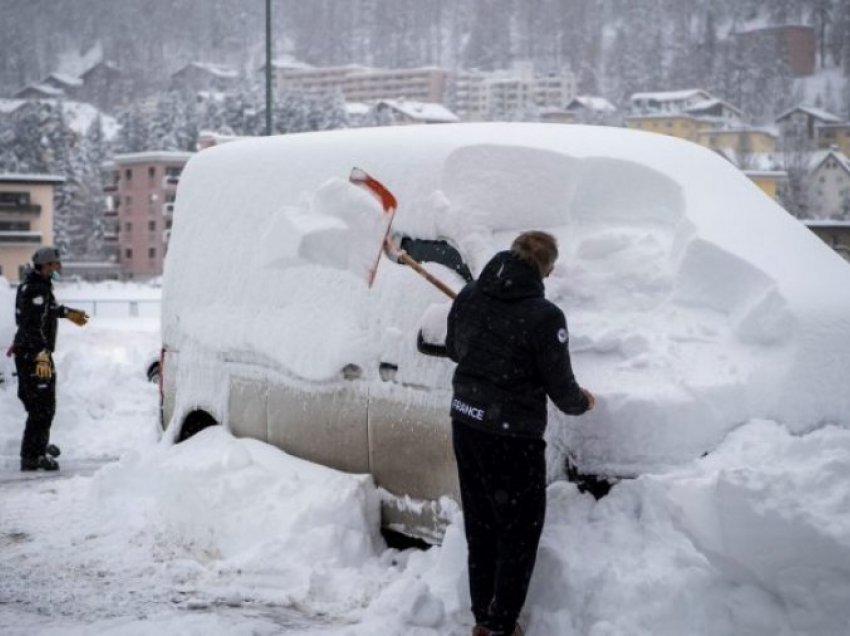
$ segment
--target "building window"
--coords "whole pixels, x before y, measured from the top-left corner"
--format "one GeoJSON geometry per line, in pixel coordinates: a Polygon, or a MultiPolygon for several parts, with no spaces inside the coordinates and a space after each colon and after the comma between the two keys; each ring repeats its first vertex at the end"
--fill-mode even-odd
{"type": "Polygon", "coordinates": [[[128,233],[132,231],[132,222],[126,222],[125,225],[125,231],[128,232],[128,233]]]}
{"type": "Polygon", "coordinates": [[[30,192],[0,192],[0,205],[7,207],[24,207],[30,205],[30,192]]]}
{"type": "Polygon", "coordinates": [[[21,231],[25,232],[30,230],[30,226],[29,222],[25,221],[0,221],[0,231],[9,232],[17,232],[21,231]]]}
{"type": "Polygon", "coordinates": [[[132,260],[133,254],[133,253],[131,248],[127,248],[126,250],[125,248],[125,258],[128,260],[132,260]]]}
{"type": "Polygon", "coordinates": [[[156,223],[154,220],[150,220],[152,221],[149,221],[148,226],[150,231],[155,231],[156,229],[156,223]]]}
{"type": "Polygon", "coordinates": [[[156,169],[154,166],[152,166],[148,168],[148,175],[150,180],[154,180],[155,179],[156,169]]]}
{"type": "Polygon", "coordinates": [[[125,199],[125,203],[128,207],[129,206],[132,204],[132,197],[130,196],[126,196],[125,199]]]}
{"type": "Polygon", "coordinates": [[[152,248],[154,247],[148,249],[148,255],[150,259],[155,259],[156,257],[156,248],[152,248]]]}
{"type": "Polygon", "coordinates": [[[125,170],[125,179],[129,181],[130,180],[132,179],[132,169],[128,168],[126,169],[125,170]]]}

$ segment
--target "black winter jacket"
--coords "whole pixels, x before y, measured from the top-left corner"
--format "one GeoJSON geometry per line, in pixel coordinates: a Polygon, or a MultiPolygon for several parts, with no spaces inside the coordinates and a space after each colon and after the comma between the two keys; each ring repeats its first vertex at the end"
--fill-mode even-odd
{"type": "Polygon", "coordinates": [[[488,432],[525,437],[542,437],[547,423],[547,394],[562,412],[578,416],[589,409],[589,401],[575,380],[568,350],[567,326],[562,310],[544,298],[543,283],[535,268],[506,251],[497,254],[485,267],[478,280],[468,284],[458,295],[449,313],[446,346],[449,357],[457,363],[453,379],[452,418],[488,432]]]}
{"type": "Polygon", "coordinates": [[[16,297],[16,320],[17,330],[14,341],[16,355],[34,355],[44,350],[53,352],[55,348],[58,318],[66,315],[66,306],[57,305],[52,289],[52,282],[33,269],[26,277],[24,282],[18,287],[16,297]]]}

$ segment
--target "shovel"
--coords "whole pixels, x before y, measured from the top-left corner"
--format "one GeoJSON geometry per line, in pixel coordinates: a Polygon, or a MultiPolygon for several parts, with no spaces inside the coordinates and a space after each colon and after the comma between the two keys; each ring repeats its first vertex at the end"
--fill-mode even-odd
{"type": "Polygon", "coordinates": [[[449,286],[429,272],[417,261],[408,255],[406,251],[394,244],[391,238],[391,227],[397,206],[397,201],[394,195],[379,181],[360,168],[354,167],[349,176],[349,181],[354,184],[365,188],[379,200],[385,212],[389,216],[384,237],[373,266],[369,269],[368,280],[369,288],[373,284],[382,252],[393,261],[407,265],[453,300],[457,295],[449,286]]]}

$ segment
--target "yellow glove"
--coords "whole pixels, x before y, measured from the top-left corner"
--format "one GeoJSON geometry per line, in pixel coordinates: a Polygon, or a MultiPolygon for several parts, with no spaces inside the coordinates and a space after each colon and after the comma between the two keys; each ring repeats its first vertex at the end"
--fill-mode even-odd
{"type": "Polygon", "coordinates": [[[48,351],[43,351],[35,356],[35,373],[38,378],[44,380],[52,379],[53,373],[50,355],[48,351]]]}
{"type": "Polygon", "coordinates": [[[77,325],[82,327],[86,325],[89,319],[88,314],[83,311],[69,308],[70,309],[66,309],[65,317],[77,325]]]}

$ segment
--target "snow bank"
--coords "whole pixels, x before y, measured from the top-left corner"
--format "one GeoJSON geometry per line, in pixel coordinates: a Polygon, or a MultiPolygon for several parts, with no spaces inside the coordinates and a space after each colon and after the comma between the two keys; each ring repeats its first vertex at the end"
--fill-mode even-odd
{"type": "MultiPolygon", "coordinates": [[[[377,533],[377,492],[368,477],[340,473],[298,460],[254,440],[233,438],[220,428],[207,429],[184,444],[157,443],[156,386],[144,381],[142,352],[158,339],[156,325],[144,320],[95,320],[82,331],[63,320],[57,362],[61,380],[54,438],[63,448],[61,474],[22,477],[16,466],[23,412],[12,387],[0,387],[0,596],[0,632],[14,636],[139,635],[157,633],[230,635],[275,634],[467,636],[471,627],[462,518],[455,513],[441,545],[426,551],[387,549],[377,533]],[[122,458],[93,473],[80,469],[82,459],[122,458]]],[[[736,429],[706,458],[681,464],[674,470],[620,483],[600,502],[562,481],[550,485],[546,523],[536,568],[522,620],[527,633],[544,636],[833,636],[850,631],[850,548],[850,430],[832,425],[799,436],[773,421],[754,420],[736,429]]]]}
{"type": "MultiPolygon", "coordinates": [[[[452,370],[447,361],[423,361],[412,344],[430,305],[446,301],[411,271],[383,259],[372,291],[343,267],[353,242],[344,227],[369,203],[357,189],[338,186],[327,196],[328,185],[358,165],[389,186],[400,202],[393,230],[416,238],[449,240],[475,274],[521,230],[540,227],[557,235],[563,256],[547,284],[547,295],[566,310],[577,377],[599,397],[597,409],[578,421],[553,414],[552,434],[559,447],[570,447],[586,471],[628,474],[673,465],[713,449],[731,429],[755,417],[773,418],[801,432],[828,423],[849,424],[850,396],[843,388],[844,362],[850,355],[850,297],[840,292],[850,284],[848,265],[722,158],[704,148],[673,138],[613,128],[522,124],[463,125],[350,130],[246,140],[202,151],[189,162],[181,180],[164,286],[163,338],[171,349],[203,348],[220,359],[255,360],[298,380],[328,381],[350,362],[363,369],[365,381],[378,382],[378,362],[389,361],[399,366],[397,381],[446,389],[452,370]]],[[[457,288],[463,283],[456,274],[431,263],[429,267],[457,288]]]]}

